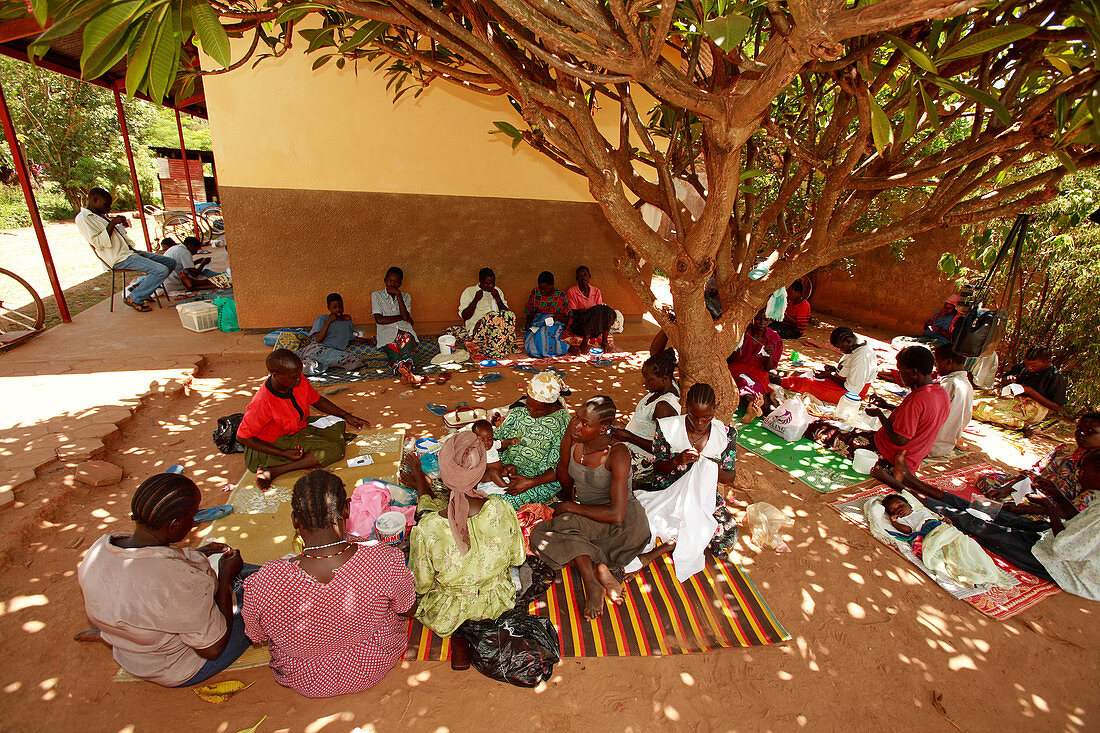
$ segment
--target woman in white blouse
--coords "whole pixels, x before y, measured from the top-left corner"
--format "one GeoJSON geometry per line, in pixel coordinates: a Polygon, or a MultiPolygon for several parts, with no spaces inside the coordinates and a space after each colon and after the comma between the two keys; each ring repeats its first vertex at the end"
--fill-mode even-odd
{"type": "Polygon", "coordinates": [[[403,271],[397,267],[390,267],[384,279],[385,289],[372,292],[372,312],[377,328],[377,345],[392,366],[395,376],[400,376],[402,382],[408,384],[418,384],[423,378],[413,373],[413,353],[418,342],[411,311],[411,295],[401,290],[403,279],[403,271]]]}
{"type": "Polygon", "coordinates": [[[656,432],[657,420],[679,414],[680,407],[679,394],[674,376],[676,365],[675,350],[668,348],[657,352],[644,362],[642,369],[643,385],[648,392],[639,402],[631,419],[625,428],[612,428],[612,437],[626,444],[632,455],[634,485],[644,484],[653,468],[653,439],[656,432]]]}

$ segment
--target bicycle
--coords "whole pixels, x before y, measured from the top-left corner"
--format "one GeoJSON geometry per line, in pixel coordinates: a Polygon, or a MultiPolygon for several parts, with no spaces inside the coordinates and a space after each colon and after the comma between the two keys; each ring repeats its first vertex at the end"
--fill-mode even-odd
{"type": "Polygon", "coordinates": [[[43,301],[30,284],[17,275],[4,269],[0,269],[0,349],[11,347],[36,335],[44,330],[45,318],[45,307],[43,301]]]}

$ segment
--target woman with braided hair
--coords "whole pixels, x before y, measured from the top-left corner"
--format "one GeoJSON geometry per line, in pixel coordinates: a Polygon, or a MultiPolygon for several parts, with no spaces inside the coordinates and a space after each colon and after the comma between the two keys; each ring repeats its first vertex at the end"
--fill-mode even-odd
{"type": "Polygon", "coordinates": [[[133,533],[108,533],[94,543],[78,568],[78,580],[84,594],[86,614],[96,628],[77,635],[79,641],[101,641],[111,647],[115,661],[131,675],[168,687],[193,685],[212,677],[235,661],[250,645],[240,616],[234,614],[234,589],[237,579],[255,571],[256,567],[244,565],[239,552],[217,542],[195,549],[173,547],[190,533],[202,497],[193,480],[178,474],[161,473],[146,479],[138,488],[131,502],[133,533]],[[216,573],[211,565],[211,556],[221,554],[216,573]]]}
{"type": "Polygon", "coordinates": [[[271,656],[270,665],[277,683],[313,699],[357,692],[373,687],[399,662],[407,648],[407,620],[398,617],[409,612],[414,602],[413,581],[400,550],[378,542],[355,543],[345,540],[345,524],[351,507],[343,482],[331,472],[314,469],[296,481],[291,497],[292,521],[305,545],[300,555],[271,560],[245,582],[243,618],[246,632],[254,642],[268,644],[271,656]]]}
{"type": "Polygon", "coordinates": [[[616,414],[615,404],[608,396],[598,395],[585,403],[577,412],[561,445],[557,475],[566,499],[554,506],[553,518],[534,526],[530,538],[531,548],[544,563],[556,569],[573,564],[583,581],[585,596],[584,617],[591,619],[603,614],[605,598],[615,604],[623,603],[621,582],[625,566],[636,558],[650,540],[650,531],[644,510],[631,491],[630,451],[612,436],[611,426],[616,414]]]}
{"type": "Polygon", "coordinates": [[[680,409],[679,391],[675,377],[677,363],[675,351],[670,348],[663,348],[653,353],[642,365],[643,385],[648,392],[638,403],[633,415],[625,428],[611,427],[611,437],[625,444],[631,454],[633,473],[633,481],[636,485],[647,481],[653,467],[653,440],[656,434],[657,420],[677,415],[680,409]]]}

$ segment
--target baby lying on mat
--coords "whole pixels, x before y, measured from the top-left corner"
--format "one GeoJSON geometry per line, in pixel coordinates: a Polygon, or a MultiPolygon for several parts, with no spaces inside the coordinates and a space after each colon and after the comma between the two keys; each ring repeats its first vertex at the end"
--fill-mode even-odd
{"type": "Polygon", "coordinates": [[[989,555],[971,538],[953,527],[948,520],[927,509],[917,498],[907,492],[868,499],[864,506],[864,512],[872,533],[881,540],[900,544],[905,543],[929,570],[968,587],[986,586],[1007,588],[1017,584],[1013,578],[996,567],[989,555]]]}
{"type": "Polygon", "coordinates": [[[504,493],[498,490],[508,485],[512,476],[516,475],[516,468],[511,465],[504,467],[499,455],[499,451],[519,443],[519,437],[503,440],[495,439],[492,424],[487,420],[477,420],[471,427],[472,432],[482,441],[486,450],[486,470],[479,488],[487,493],[504,493]],[[489,483],[489,488],[483,485],[489,483]]]}

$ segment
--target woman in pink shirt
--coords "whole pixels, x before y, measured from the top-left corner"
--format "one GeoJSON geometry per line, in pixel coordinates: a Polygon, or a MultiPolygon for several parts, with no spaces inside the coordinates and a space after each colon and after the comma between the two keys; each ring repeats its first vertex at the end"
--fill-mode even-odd
{"type": "Polygon", "coordinates": [[[312,470],[296,482],[291,496],[292,520],[305,545],[300,555],[272,560],[245,581],[243,615],[245,632],[255,642],[269,645],[271,656],[270,665],[277,682],[307,697],[324,697],[358,692],[376,685],[400,660],[407,649],[407,621],[399,616],[408,612],[415,601],[412,576],[399,549],[375,542],[361,544],[345,541],[345,523],[351,509],[344,485],[336,475],[323,470],[312,470]]]}
{"type": "Polygon", "coordinates": [[[571,311],[570,332],[583,338],[579,347],[580,353],[589,353],[589,339],[599,338],[601,347],[606,351],[608,347],[608,338],[610,330],[616,319],[615,311],[604,303],[600,289],[591,284],[591,273],[588,267],[582,265],[576,269],[576,285],[569,288],[565,294],[571,311]]]}

